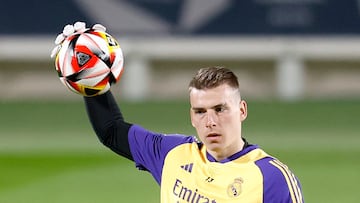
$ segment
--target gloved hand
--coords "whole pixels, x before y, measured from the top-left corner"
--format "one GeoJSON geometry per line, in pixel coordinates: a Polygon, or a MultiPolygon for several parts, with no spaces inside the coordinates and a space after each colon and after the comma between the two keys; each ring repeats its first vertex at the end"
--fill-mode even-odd
{"type": "MultiPolygon", "coordinates": [[[[61,47],[62,42],[68,37],[74,34],[77,34],[82,33],[89,29],[90,28],[86,28],[86,23],[78,21],[79,22],[74,23],[74,25],[70,25],[70,24],[64,26],[62,33],[61,33],[56,37],[55,42],[55,46],[52,51],[50,56],[51,56],[52,59],[57,54],[61,47]]],[[[106,27],[100,24],[94,24],[92,28],[93,30],[97,30],[105,32],[106,31],[106,27]]]]}

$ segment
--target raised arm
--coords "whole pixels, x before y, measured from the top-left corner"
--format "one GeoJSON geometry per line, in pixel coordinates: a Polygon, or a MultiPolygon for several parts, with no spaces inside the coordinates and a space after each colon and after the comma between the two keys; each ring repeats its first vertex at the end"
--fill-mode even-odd
{"type": "Polygon", "coordinates": [[[130,150],[128,139],[128,131],[132,124],[126,123],[124,120],[119,107],[118,106],[115,99],[110,91],[109,91],[104,94],[98,96],[92,97],[84,97],[87,112],[90,121],[100,141],[106,146],[116,153],[129,159],[133,160],[130,150]]]}

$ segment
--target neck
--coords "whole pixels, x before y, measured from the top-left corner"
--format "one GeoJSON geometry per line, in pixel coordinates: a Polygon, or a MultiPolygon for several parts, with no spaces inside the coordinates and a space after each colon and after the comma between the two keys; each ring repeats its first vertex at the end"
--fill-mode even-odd
{"type": "Polygon", "coordinates": [[[209,149],[207,149],[207,151],[217,162],[221,162],[223,160],[228,158],[238,152],[239,152],[245,148],[247,144],[246,140],[242,139],[241,140],[237,145],[234,145],[223,148],[211,150],[209,149]]]}

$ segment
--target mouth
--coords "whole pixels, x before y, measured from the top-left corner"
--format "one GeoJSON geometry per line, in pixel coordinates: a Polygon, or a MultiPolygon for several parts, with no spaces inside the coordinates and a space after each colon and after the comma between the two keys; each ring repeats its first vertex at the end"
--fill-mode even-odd
{"type": "Polygon", "coordinates": [[[207,135],[206,138],[210,141],[217,141],[221,136],[221,134],[215,133],[211,133],[207,135]]]}
{"type": "Polygon", "coordinates": [[[217,133],[216,133],[211,133],[206,136],[208,137],[217,137],[221,135],[217,133]]]}

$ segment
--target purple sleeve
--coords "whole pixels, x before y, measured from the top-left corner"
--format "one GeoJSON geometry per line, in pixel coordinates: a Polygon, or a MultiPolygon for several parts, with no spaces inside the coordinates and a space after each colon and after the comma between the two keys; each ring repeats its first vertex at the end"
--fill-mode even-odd
{"type": "Polygon", "coordinates": [[[300,184],[298,180],[292,172],[283,164],[279,161],[271,157],[267,157],[256,162],[262,173],[263,177],[263,203],[304,203],[300,184]]]}
{"type": "Polygon", "coordinates": [[[137,125],[133,125],[130,129],[128,135],[129,142],[131,153],[135,162],[137,168],[141,170],[146,170],[150,172],[158,183],[159,185],[161,181],[161,175],[164,162],[166,156],[169,151],[175,147],[182,144],[186,143],[190,143],[195,141],[195,137],[176,134],[172,134],[166,135],[149,131],[137,125]]]}

